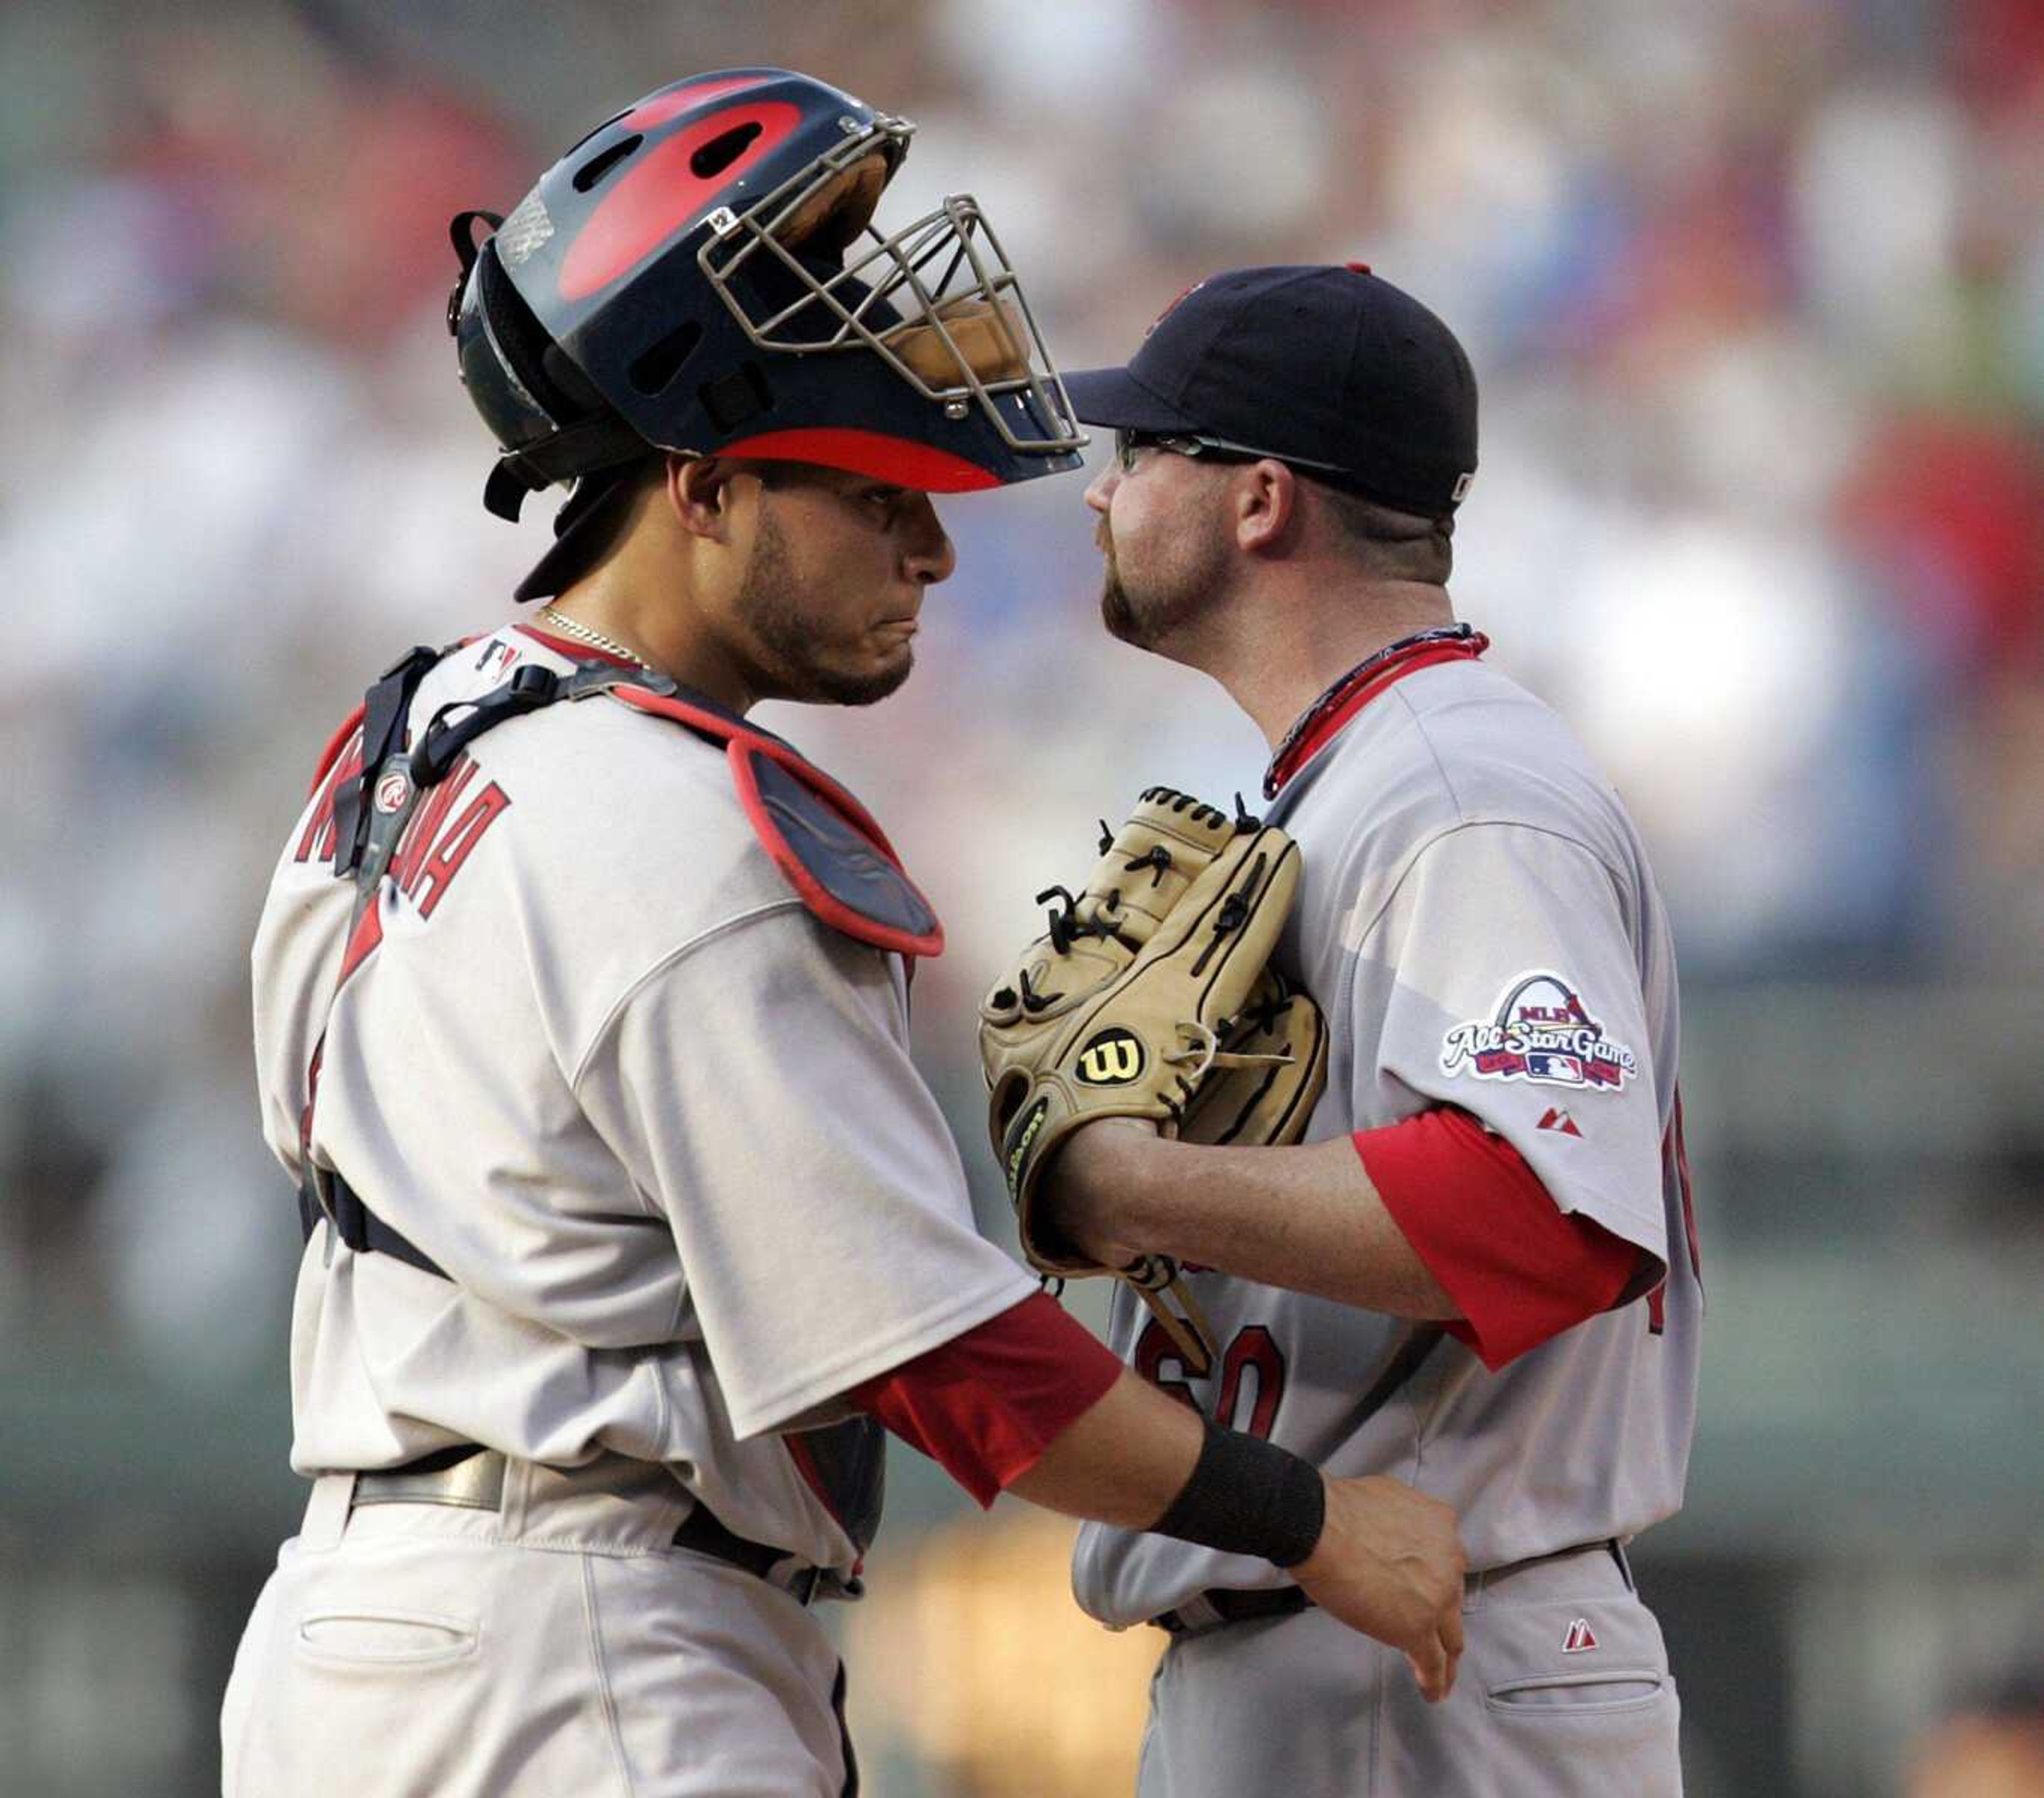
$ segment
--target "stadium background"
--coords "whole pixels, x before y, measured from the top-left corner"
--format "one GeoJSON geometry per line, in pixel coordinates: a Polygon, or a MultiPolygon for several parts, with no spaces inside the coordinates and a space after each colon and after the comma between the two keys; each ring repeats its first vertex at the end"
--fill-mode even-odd
{"type": "MultiPolygon", "coordinates": [[[[1900,1790],[1909,1743],[1965,1684],[2033,1652],[2044,1604],[2044,14],[2031,0],[942,0],[534,6],[21,2],[0,10],[0,549],[13,631],[0,751],[0,1791],[69,1798],[217,1791],[214,1708],[240,1621],[299,1499],[286,1455],[285,1326],[296,1235],[290,1195],[256,1141],[244,957],[267,866],[330,724],[398,648],[489,622],[546,537],[545,504],[514,530],[480,509],[489,448],[458,388],[442,323],[452,209],[496,206],[596,118],[680,73],[757,61],[802,67],[919,121],[906,199],[964,189],[986,202],[1067,367],[1124,356],[1170,296],[1219,266],[1360,257],[1434,304],[1466,338],[1484,383],[1483,469],[1462,517],[1454,594],[1509,669],[1574,720],[1638,813],[1675,911],[1686,979],[1685,1078],[1710,1304],[1704,1412],[1688,1510],[1638,1551],[1682,1682],[1692,1798],[1852,1798],[1900,1790]]],[[[949,504],[961,566],[927,617],[917,678],[877,713],[769,716],[869,800],[947,918],[953,948],[917,985],[920,1051],[975,1169],[989,1229],[1006,1231],[980,1136],[968,1018],[982,978],[1142,783],[1253,792],[1261,745],[1215,689],[1108,642],[1078,478],[949,504]]],[[[1155,1635],[1094,1631],[1063,1596],[1063,1529],[1005,1500],[987,1523],[904,1450],[869,1604],[845,1619],[869,1789],[886,1798],[1124,1790],[1155,1635]]]]}

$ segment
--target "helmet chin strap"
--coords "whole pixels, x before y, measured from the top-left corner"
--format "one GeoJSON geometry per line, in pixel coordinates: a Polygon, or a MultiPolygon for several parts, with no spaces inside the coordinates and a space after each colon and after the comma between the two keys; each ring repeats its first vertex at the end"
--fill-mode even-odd
{"type": "Polygon", "coordinates": [[[484,503],[492,513],[509,521],[517,521],[525,496],[566,479],[584,475],[645,456],[655,448],[614,414],[605,414],[567,426],[533,445],[499,458],[485,485],[484,503]]]}

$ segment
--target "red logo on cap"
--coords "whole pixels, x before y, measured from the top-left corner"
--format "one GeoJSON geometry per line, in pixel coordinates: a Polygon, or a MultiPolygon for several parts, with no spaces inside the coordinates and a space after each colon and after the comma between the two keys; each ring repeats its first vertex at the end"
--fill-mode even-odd
{"type": "Polygon", "coordinates": [[[1154,332],[1186,298],[1207,284],[1206,279],[1203,279],[1193,283],[1180,292],[1162,311],[1145,332],[1146,338],[1154,332]]]}

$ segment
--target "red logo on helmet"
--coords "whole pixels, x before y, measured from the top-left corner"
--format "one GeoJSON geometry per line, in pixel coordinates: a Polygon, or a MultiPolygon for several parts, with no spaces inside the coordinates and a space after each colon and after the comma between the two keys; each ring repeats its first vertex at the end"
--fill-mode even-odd
{"type": "Polygon", "coordinates": [[[702,213],[731,183],[792,135],[803,121],[801,108],[789,102],[763,101],[726,108],[687,125],[637,154],[579,231],[561,267],[560,293],[566,300],[584,298],[631,271],[702,213]],[[753,133],[736,155],[703,175],[693,165],[697,157],[724,136],[748,130],[753,133]]]}
{"type": "Polygon", "coordinates": [[[629,129],[644,131],[720,96],[760,85],[769,78],[759,75],[745,75],[690,83],[652,98],[621,116],[617,122],[629,129]]]}

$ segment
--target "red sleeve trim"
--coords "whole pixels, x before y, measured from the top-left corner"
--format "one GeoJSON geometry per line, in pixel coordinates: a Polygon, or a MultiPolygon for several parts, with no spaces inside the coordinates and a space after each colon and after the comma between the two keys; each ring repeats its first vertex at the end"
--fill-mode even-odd
{"type": "Polygon", "coordinates": [[[1459,1110],[1439,1108],[1393,1126],[1354,1134],[1357,1151],[1393,1220],[1462,1315],[1446,1327],[1494,1372],[1555,1335],[1615,1305],[1633,1285],[1644,1251],[1581,1214],[1563,1214],[1518,1150],[1459,1110]]]}
{"type": "Polygon", "coordinates": [[[1102,1397],[1124,1370],[1120,1362],[1046,1295],[1040,1293],[935,1349],[850,1390],[849,1397],[909,1445],[939,1463],[984,1508],[1004,1489],[1033,1467],[1052,1442],[1102,1397]]]}

